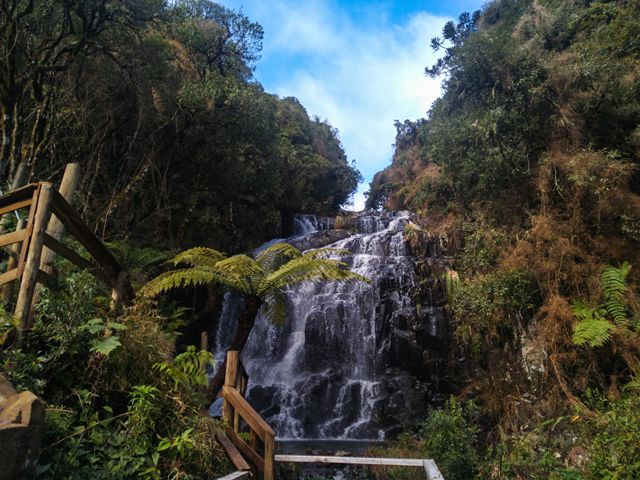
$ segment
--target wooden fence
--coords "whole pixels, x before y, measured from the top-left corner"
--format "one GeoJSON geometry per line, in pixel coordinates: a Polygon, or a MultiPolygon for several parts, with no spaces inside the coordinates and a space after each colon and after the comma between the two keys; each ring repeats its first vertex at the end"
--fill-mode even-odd
{"type": "Polygon", "coordinates": [[[223,417],[228,424],[225,433],[247,460],[251,463],[255,470],[262,473],[264,480],[274,480],[275,446],[275,433],[262,417],[254,410],[244,397],[248,381],[247,374],[239,359],[239,351],[228,351],[227,356],[226,375],[222,393],[223,401],[223,417]],[[245,426],[249,429],[249,437],[248,442],[242,438],[241,433],[245,426]]]}
{"type": "Polygon", "coordinates": [[[43,252],[47,249],[63,257],[79,267],[86,270],[112,288],[112,296],[113,304],[116,309],[133,299],[134,293],[126,271],[104,245],[84,222],[65,199],[50,183],[42,182],[25,186],[0,197],[0,218],[13,212],[28,210],[25,223],[18,220],[16,231],[0,236],[0,245],[9,255],[7,271],[0,275],[0,287],[15,282],[20,285],[14,313],[19,320],[18,341],[20,341],[25,330],[30,328],[32,320],[32,305],[36,284],[52,285],[56,279],[42,266],[43,252]],[[60,242],[47,228],[53,215],[86,250],[91,257],[87,258],[60,242]]]}

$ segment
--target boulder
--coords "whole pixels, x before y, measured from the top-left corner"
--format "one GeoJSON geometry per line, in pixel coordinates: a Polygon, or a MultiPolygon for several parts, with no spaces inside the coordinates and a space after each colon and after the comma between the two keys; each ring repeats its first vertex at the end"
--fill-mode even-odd
{"type": "Polygon", "coordinates": [[[44,406],[38,397],[28,391],[16,393],[12,386],[4,376],[0,375],[0,478],[7,480],[22,478],[25,471],[35,464],[39,453],[45,414],[44,406]]]}

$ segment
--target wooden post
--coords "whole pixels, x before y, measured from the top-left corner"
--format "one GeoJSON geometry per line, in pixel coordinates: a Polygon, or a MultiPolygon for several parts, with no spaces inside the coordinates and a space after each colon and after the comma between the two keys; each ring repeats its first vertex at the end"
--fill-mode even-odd
{"type": "MultiPolygon", "coordinates": [[[[225,386],[236,388],[236,383],[237,373],[239,358],[239,351],[233,351],[229,350],[227,354],[225,377],[225,386]]],[[[232,428],[234,421],[234,409],[228,400],[224,397],[222,410],[223,414],[223,418],[232,428]]]]}
{"type": "Polygon", "coordinates": [[[202,332],[201,333],[201,341],[200,350],[203,351],[208,351],[208,332],[204,331],[202,332]]]}
{"type": "MultiPolygon", "coordinates": [[[[14,282],[10,282],[2,287],[1,294],[2,301],[6,304],[5,305],[9,303],[13,294],[14,288],[14,282]]],[[[18,261],[12,256],[10,256],[7,263],[7,272],[17,267],[18,261]]],[[[19,255],[21,250],[22,244],[20,243],[16,243],[11,246],[11,251],[19,255]]],[[[24,229],[25,221],[24,219],[19,219],[15,230],[18,231],[24,229]]]]}
{"type": "MultiPolygon", "coordinates": [[[[80,171],[78,163],[71,163],[66,166],[59,190],[60,194],[70,203],[79,180],[80,171]]],[[[53,262],[56,254],[49,248],[45,247],[42,253],[40,264],[40,269],[46,274],[53,274],[53,262]]],[[[51,216],[47,228],[46,233],[58,241],[61,239],[64,232],[64,226],[60,220],[55,216],[51,216]]],[[[31,305],[30,315],[32,319],[35,311],[33,310],[39,299],[41,294],[41,285],[37,284],[35,288],[33,299],[31,305]]]]}
{"type": "MultiPolygon", "coordinates": [[[[28,245],[28,249],[23,273],[15,311],[15,316],[20,320],[20,327],[18,333],[18,341],[20,342],[24,333],[30,326],[30,309],[37,280],[39,270],[47,224],[51,215],[52,191],[52,187],[50,183],[42,183],[39,188],[37,204],[32,205],[32,210],[36,209],[33,219],[33,223],[30,227],[31,239],[28,245]]],[[[24,246],[21,258],[24,253],[24,246]]]]}
{"type": "Polygon", "coordinates": [[[275,473],[274,471],[275,447],[275,443],[274,436],[270,434],[266,434],[264,441],[264,480],[274,480],[275,473]]]}
{"type": "Polygon", "coordinates": [[[113,311],[117,314],[119,314],[121,310],[124,303],[125,291],[126,286],[128,282],[128,274],[126,270],[120,270],[117,275],[116,282],[112,289],[112,304],[111,304],[113,311]]]}
{"type": "MultiPolygon", "coordinates": [[[[66,201],[71,204],[71,200],[78,183],[80,175],[79,165],[76,163],[71,163],[66,166],[59,190],[59,192],[66,201]]],[[[60,240],[64,232],[64,225],[56,216],[52,216],[48,224],[47,233],[56,240],[60,240]]],[[[41,269],[50,275],[53,271],[53,261],[55,257],[55,252],[45,247],[41,260],[41,269]]]]}

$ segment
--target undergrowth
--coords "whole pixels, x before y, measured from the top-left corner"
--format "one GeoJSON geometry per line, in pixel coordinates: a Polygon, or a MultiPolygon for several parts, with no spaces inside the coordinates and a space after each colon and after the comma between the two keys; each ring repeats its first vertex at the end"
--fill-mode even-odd
{"type": "MultiPolygon", "coordinates": [[[[21,348],[11,347],[0,352],[0,370],[6,373],[18,390],[29,389],[42,398],[46,405],[46,422],[42,452],[32,477],[36,479],[196,479],[213,478],[230,470],[224,455],[215,442],[213,433],[220,427],[215,421],[200,414],[204,398],[200,388],[207,383],[205,368],[212,361],[211,354],[190,349],[174,358],[173,349],[176,334],[171,327],[175,322],[159,314],[152,303],[139,302],[115,319],[109,312],[107,296],[87,273],[69,273],[63,276],[58,291],[45,290],[38,306],[33,329],[26,334],[21,348]]],[[[5,321],[3,329],[9,328],[10,323],[5,321]]]]}

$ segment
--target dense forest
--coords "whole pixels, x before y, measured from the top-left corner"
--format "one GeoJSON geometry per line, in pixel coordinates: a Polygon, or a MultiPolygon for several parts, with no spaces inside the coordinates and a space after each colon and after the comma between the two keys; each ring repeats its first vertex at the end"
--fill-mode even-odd
{"type": "Polygon", "coordinates": [[[236,253],[289,230],[294,212],[330,214],[347,201],[361,176],[348,162],[336,130],[320,118],[310,119],[302,105],[294,98],[280,99],[266,92],[251,76],[262,46],[263,28],[243,15],[207,0],[188,0],[168,3],[161,0],[129,1],[92,0],[64,1],[2,0],[0,22],[1,39],[0,89],[3,141],[0,156],[0,181],[12,183],[22,163],[29,180],[59,180],[66,162],[79,162],[83,175],[77,196],[87,222],[104,238],[153,242],[160,237],[167,247],[210,245],[236,253]]]}
{"type": "Polygon", "coordinates": [[[640,311],[637,290],[639,276],[640,138],[640,3],[631,1],[497,0],[444,26],[441,38],[433,38],[431,47],[442,54],[436,65],[427,65],[426,75],[444,75],[444,94],[433,105],[425,119],[397,122],[396,147],[392,165],[375,175],[366,203],[369,208],[409,209],[417,212],[424,230],[443,236],[456,265],[448,278],[453,338],[450,372],[461,399],[427,421],[423,445],[436,457],[448,450],[445,478],[555,478],[636,478],[640,475],[638,374],[640,366],[640,311]]]}

